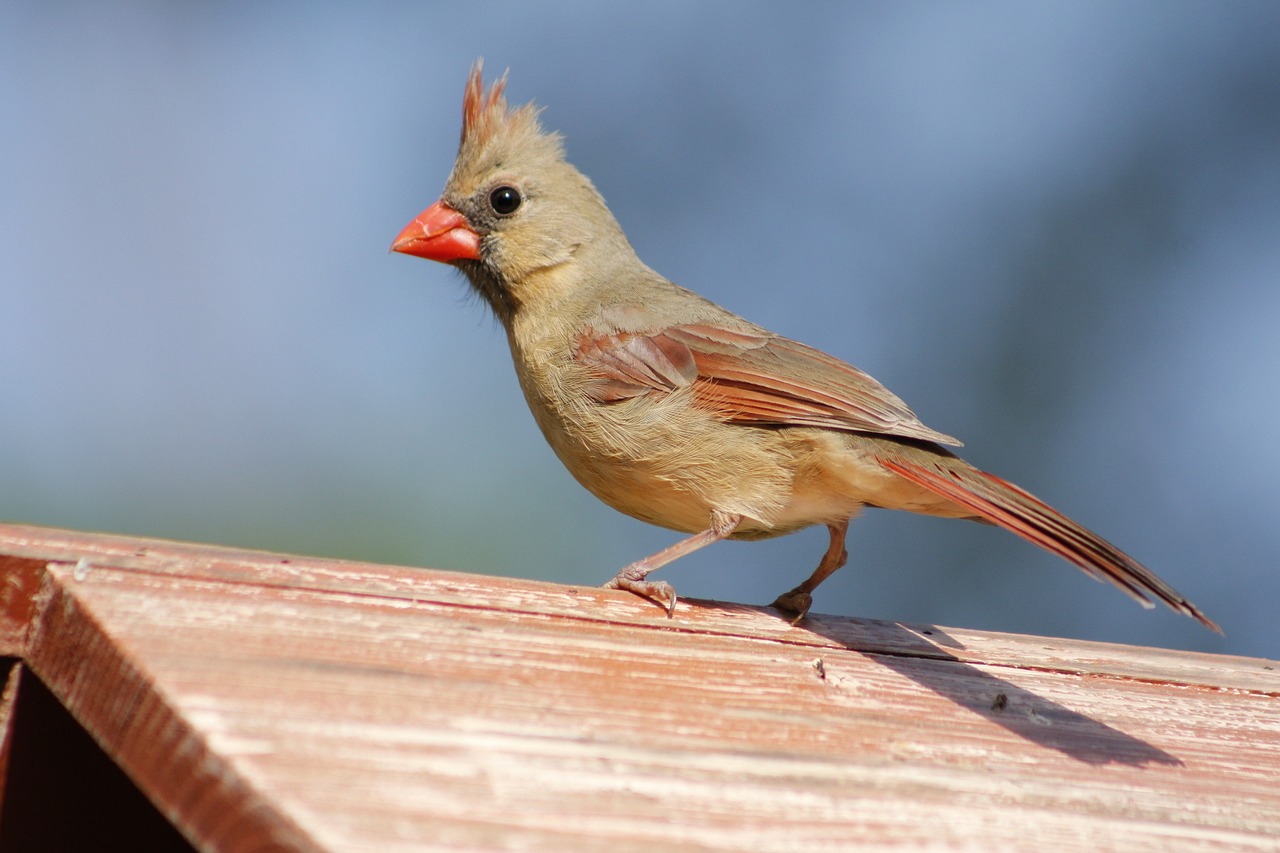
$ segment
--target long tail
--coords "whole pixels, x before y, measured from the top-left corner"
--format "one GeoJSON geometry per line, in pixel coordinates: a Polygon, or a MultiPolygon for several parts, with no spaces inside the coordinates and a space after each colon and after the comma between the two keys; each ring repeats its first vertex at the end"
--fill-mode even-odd
{"type": "Polygon", "coordinates": [[[884,467],[917,484],[971,510],[975,515],[1006,529],[1068,560],[1096,579],[1112,583],[1148,609],[1153,607],[1152,598],[1160,600],[1172,609],[1195,619],[1208,628],[1220,634],[1222,629],[1194,605],[1151,571],[1099,536],[1073,521],[1024,490],[996,476],[972,467],[958,458],[949,456],[925,460],[882,457],[877,459],[884,467]]]}

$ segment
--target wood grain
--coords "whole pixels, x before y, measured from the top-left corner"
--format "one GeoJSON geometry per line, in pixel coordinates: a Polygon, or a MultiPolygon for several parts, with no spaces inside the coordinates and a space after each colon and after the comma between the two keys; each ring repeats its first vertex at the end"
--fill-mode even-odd
{"type": "Polygon", "coordinates": [[[818,616],[795,628],[766,608],[684,601],[673,620],[631,595],[593,589],[0,524],[0,554],[11,593],[0,612],[0,652],[19,656],[197,848],[205,850],[845,850],[857,848],[1067,850],[1280,850],[1280,671],[1269,661],[818,616]]]}

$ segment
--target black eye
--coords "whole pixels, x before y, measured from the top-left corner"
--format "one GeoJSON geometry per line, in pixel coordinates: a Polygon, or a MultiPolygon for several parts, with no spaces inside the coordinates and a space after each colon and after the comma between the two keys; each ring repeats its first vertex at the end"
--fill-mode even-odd
{"type": "Polygon", "coordinates": [[[522,199],[518,190],[509,186],[502,186],[490,192],[489,203],[496,214],[505,216],[514,213],[521,205],[522,199]]]}

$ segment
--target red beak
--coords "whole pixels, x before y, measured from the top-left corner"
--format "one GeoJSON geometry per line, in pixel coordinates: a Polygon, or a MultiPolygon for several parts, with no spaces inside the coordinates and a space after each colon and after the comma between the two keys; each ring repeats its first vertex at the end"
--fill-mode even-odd
{"type": "Polygon", "coordinates": [[[405,227],[392,244],[391,250],[441,262],[449,262],[462,259],[479,260],[481,238],[462,215],[440,200],[427,208],[405,227]]]}

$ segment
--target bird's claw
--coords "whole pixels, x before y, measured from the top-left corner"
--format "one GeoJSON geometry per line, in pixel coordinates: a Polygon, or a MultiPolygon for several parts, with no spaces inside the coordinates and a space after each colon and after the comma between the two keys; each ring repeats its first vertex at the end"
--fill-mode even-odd
{"type": "Polygon", "coordinates": [[[777,597],[771,606],[795,614],[789,624],[796,625],[803,621],[812,605],[812,595],[798,589],[794,589],[777,597]]]}
{"type": "Polygon", "coordinates": [[[629,576],[625,569],[605,584],[603,588],[624,590],[659,604],[666,610],[668,618],[673,617],[677,601],[677,595],[673,587],[667,581],[646,581],[643,576],[629,576]]]}

